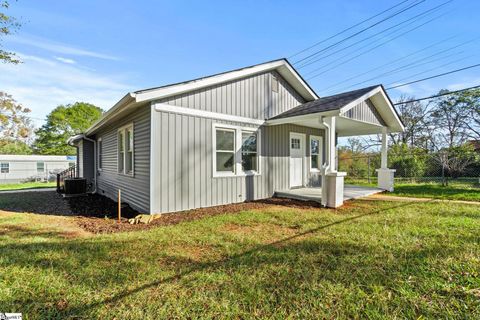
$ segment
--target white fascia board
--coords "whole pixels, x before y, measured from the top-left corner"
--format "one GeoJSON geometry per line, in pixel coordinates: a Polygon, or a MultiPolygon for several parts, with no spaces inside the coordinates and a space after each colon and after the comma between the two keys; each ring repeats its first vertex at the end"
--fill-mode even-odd
{"type": "Polygon", "coordinates": [[[105,113],[103,115],[100,119],[93,124],[90,128],[85,131],[85,135],[89,135],[92,134],[98,129],[106,122],[110,120],[112,117],[117,115],[117,111],[119,111],[123,108],[131,104],[136,101],[136,94],[131,92],[127,94],[110,109],[105,113]]]}
{"type": "Polygon", "coordinates": [[[357,105],[363,101],[368,99],[376,94],[380,91],[381,91],[381,87],[379,85],[377,88],[373,89],[355,100],[340,108],[340,114],[343,114],[357,105]]]}
{"type": "Polygon", "coordinates": [[[161,103],[154,104],[155,111],[162,112],[167,112],[171,113],[188,115],[198,117],[220,120],[242,123],[251,124],[261,126],[266,122],[262,120],[250,118],[220,113],[207,111],[196,109],[184,107],[180,107],[161,103]]]}
{"type": "MultiPolygon", "coordinates": [[[[393,125],[388,125],[389,129],[394,129],[390,132],[399,131],[404,131],[404,127],[395,110],[393,105],[390,103],[390,99],[387,97],[385,92],[381,86],[376,87],[378,88],[373,89],[362,96],[351,102],[346,105],[340,109],[340,114],[342,115],[346,112],[354,107],[363,101],[373,97],[379,93],[382,98],[383,102],[387,105],[389,113],[393,116],[395,124],[393,125]]],[[[380,114],[383,112],[380,110],[374,105],[375,107],[380,114]]]]}
{"type": "Polygon", "coordinates": [[[243,78],[249,76],[277,69],[281,75],[285,77],[287,81],[300,92],[307,101],[318,99],[318,97],[300,77],[296,71],[290,66],[286,60],[279,60],[256,66],[209,77],[195,81],[188,82],[156,89],[145,92],[141,92],[137,94],[136,101],[139,102],[155,100],[192,91],[243,78]]]}
{"type": "Polygon", "coordinates": [[[294,123],[312,119],[312,117],[338,116],[340,111],[336,110],[332,110],[334,111],[329,111],[314,113],[312,113],[304,115],[295,116],[284,118],[269,120],[265,121],[265,125],[270,125],[289,124],[294,124],[294,123]]]}

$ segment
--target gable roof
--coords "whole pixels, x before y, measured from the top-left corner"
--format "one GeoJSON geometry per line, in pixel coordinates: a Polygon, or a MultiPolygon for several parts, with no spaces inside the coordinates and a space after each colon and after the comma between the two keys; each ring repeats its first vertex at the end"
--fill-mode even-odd
{"type": "Polygon", "coordinates": [[[368,87],[352,91],[342,93],[330,96],[320,98],[316,100],[308,102],[296,107],[286,111],[270,119],[271,120],[291,117],[334,110],[338,110],[361,97],[367,93],[378,87],[378,85],[368,87]]]}
{"type": "Polygon", "coordinates": [[[284,112],[268,120],[268,124],[273,124],[286,123],[290,120],[297,120],[301,118],[310,117],[315,114],[322,115],[337,115],[342,116],[349,110],[363,101],[370,99],[381,117],[391,132],[402,132],[404,129],[404,125],[399,115],[387,93],[382,85],[375,85],[326,97],[320,98],[314,101],[308,102],[284,112]]]}
{"type": "Polygon", "coordinates": [[[119,117],[129,109],[144,103],[208,87],[262,73],[275,70],[307,101],[312,101],[319,98],[315,92],[285,58],[280,59],[213,75],[183,82],[128,93],[110,109],[95,123],[85,132],[88,135],[92,134],[105,124],[119,117]]]}

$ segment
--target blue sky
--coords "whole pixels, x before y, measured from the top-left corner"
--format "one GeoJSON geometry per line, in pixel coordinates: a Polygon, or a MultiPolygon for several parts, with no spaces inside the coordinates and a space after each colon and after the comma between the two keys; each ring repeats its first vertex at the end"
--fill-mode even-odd
{"type": "MultiPolygon", "coordinates": [[[[16,34],[5,39],[3,44],[5,49],[17,52],[25,63],[15,66],[0,63],[0,89],[13,95],[18,101],[31,108],[33,117],[41,119],[57,105],[83,101],[94,103],[105,109],[109,108],[127,92],[195,78],[291,55],[358,22],[402,1],[168,1],[50,1],[17,0],[7,12],[21,19],[23,26],[16,34]]],[[[328,71],[308,81],[321,96],[378,83],[400,83],[459,68],[480,62],[480,1],[454,0],[430,14],[418,18],[382,34],[374,36],[379,32],[413,17],[446,1],[426,0],[417,6],[326,52],[332,55],[299,70],[307,79],[318,72],[312,70],[328,71]],[[353,56],[386,41],[390,41],[371,51],[352,60],[353,56]],[[431,19],[435,20],[404,35],[399,35],[431,19]],[[407,58],[401,58],[431,45],[431,47],[407,58]],[[352,47],[346,47],[370,36],[352,47]],[[410,63],[409,70],[402,67],[410,63]],[[354,79],[335,85],[349,78],[354,79]]],[[[394,100],[403,93],[419,97],[435,93],[442,88],[455,89],[480,84],[480,67],[444,77],[388,91],[394,100]]],[[[319,50],[380,19],[380,17],[315,48],[319,50]]],[[[410,0],[383,16],[384,17],[419,0],[410,0]]],[[[295,61],[303,56],[297,56],[290,60],[295,61]]]]}

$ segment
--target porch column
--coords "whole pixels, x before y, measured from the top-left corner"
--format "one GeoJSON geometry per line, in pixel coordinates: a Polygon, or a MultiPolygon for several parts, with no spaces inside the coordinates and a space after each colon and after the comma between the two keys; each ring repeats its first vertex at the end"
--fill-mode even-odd
{"type": "Polygon", "coordinates": [[[322,185],[322,194],[325,198],[322,202],[328,207],[335,208],[341,206],[343,203],[344,179],[346,172],[337,172],[336,153],[337,148],[336,143],[336,117],[332,116],[323,118],[323,124],[326,128],[326,163],[327,167],[325,173],[324,185],[322,185]]]}
{"type": "Polygon", "coordinates": [[[388,142],[387,127],[382,127],[382,134],[381,157],[381,168],[376,170],[378,174],[378,187],[387,191],[392,192],[394,189],[394,174],[396,170],[388,168],[388,142]]]}

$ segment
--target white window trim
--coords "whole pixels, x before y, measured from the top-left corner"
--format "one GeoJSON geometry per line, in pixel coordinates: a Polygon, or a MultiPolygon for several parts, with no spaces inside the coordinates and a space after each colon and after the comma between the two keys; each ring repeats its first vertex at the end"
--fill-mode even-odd
{"type": "Polygon", "coordinates": [[[212,152],[213,163],[212,172],[214,178],[229,177],[235,177],[256,176],[261,175],[262,170],[261,163],[262,165],[261,148],[261,130],[257,127],[247,127],[231,125],[226,124],[214,123],[212,126],[212,146],[213,154],[212,152]],[[216,171],[216,151],[216,130],[219,129],[233,130],[235,134],[235,161],[234,172],[220,172],[216,171]],[[257,133],[257,165],[258,171],[243,171],[242,168],[241,158],[242,156],[241,150],[242,142],[242,132],[257,133]]]}
{"type": "Polygon", "coordinates": [[[117,129],[117,134],[116,138],[117,142],[117,159],[116,157],[117,165],[117,174],[130,177],[134,177],[135,169],[135,142],[134,123],[130,123],[128,124],[123,126],[117,129]],[[118,136],[120,131],[123,131],[124,136],[123,138],[125,142],[126,136],[126,130],[129,130],[127,129],[131,129],[133,138],[132,155],[132,169],[131,173],[127,173],[125,172],[126,166],[126,162],[127,146],[125,143],[123,155],[124,160],[123,165],[123,170],[121,173],[119,170],[119,141],[118,136]]]}
{"type": "MultiPolygon", "coordinates": [[[[103,172],[103,141],[102,137],[101,137],[97,139],[97,171],[101,172],[102,170],[103,172]],[[102,160],[100,163],[100,151],[102,151],[102,160]],[[102,147],[100,149],[100,143],[102,147]]],[[[117,162],[118,160],[118,148],[117,150],[117,162]]],[[[118,131],[117,133],[117,141],[118,139],[118,131]]],[[[118,171],[118,163],[117,165],[117,173],[118,171]]],[[[117,143],[117,148],[118,146],[118,141],[117,143]]]]}
{"type": "Polygon", "coordinates": [[[0,173],[3,174],[9,174],[10,172],[10,162],[0,162],[2,164],[7,164],[8,166],[8,171],[6,172],[1,172],[1,164],[0,167],[0,173]]]}
{"type": "Polygon", "coordinates": [[[309,141],[309,146],[308,144],[309,151],[309,164],[310,172],[319,172],[321,171],[320,168],[313,168],[312,166],[311,155],[312,157],[311,148],[311,144],[313,139],[315,139],[319,141],[319,155],[318,153],[319,159],[319,163],[320,167],[322,166],[323,162],[323,139],[321,136],[311,135],[310,134],[309,141]]]}
{"type": "Polygon", "coordinates": [[[46,166],[44,161],[36,161],[36,170],[37,174],[44,174],[46,170],[46,166]],[[43,168],[40,172],[38,165],[40,164],[38,163],[43,163],[43,168]]]}

